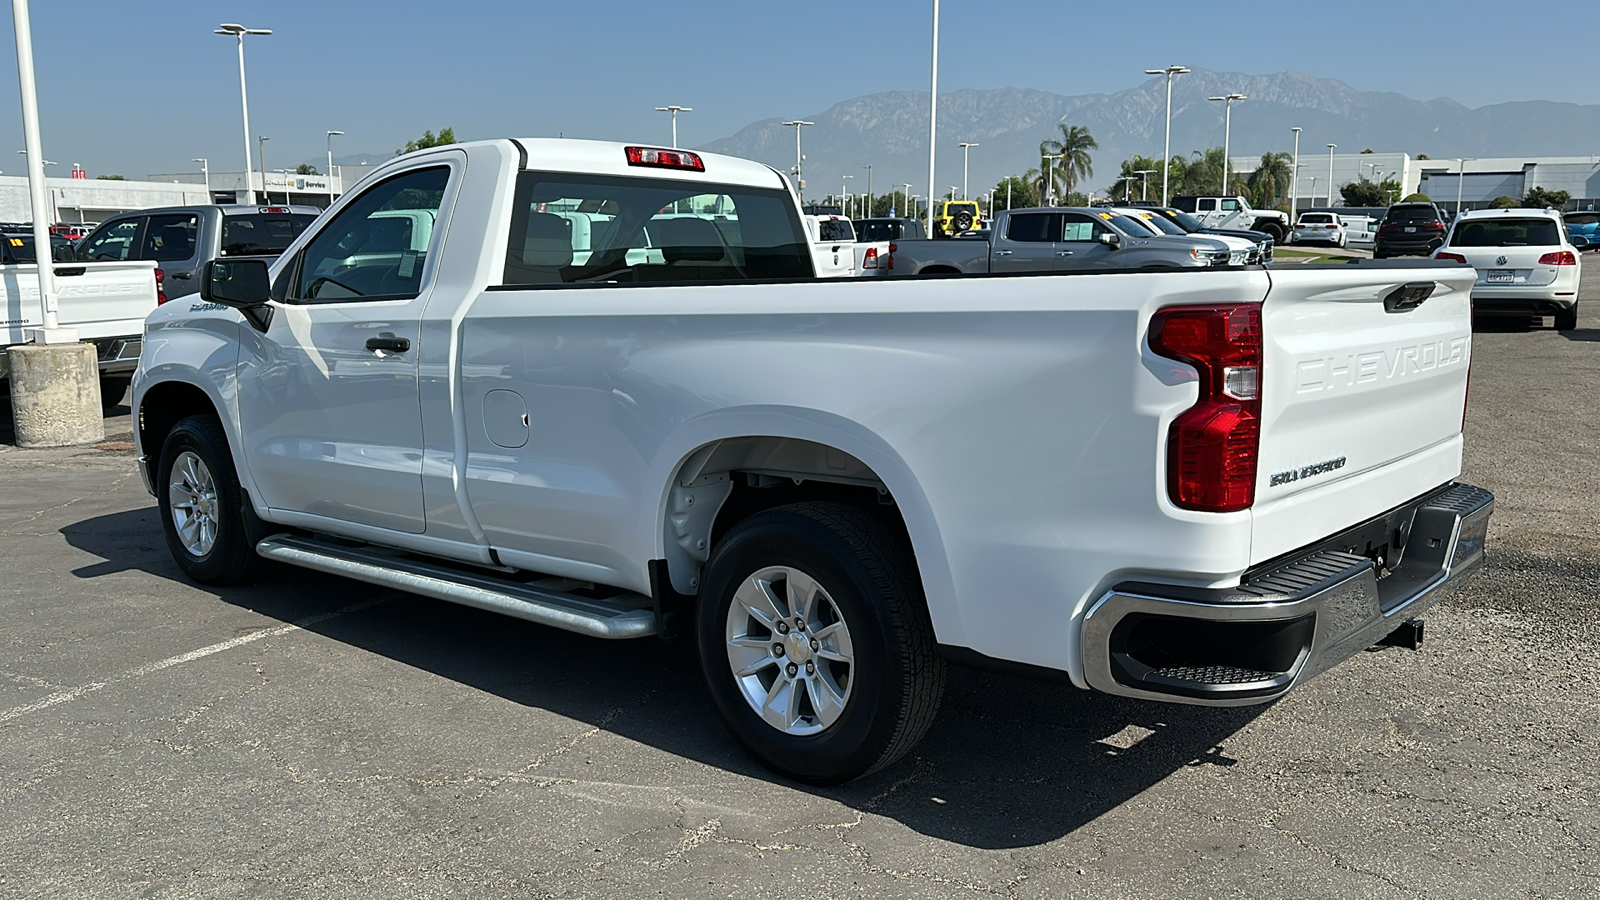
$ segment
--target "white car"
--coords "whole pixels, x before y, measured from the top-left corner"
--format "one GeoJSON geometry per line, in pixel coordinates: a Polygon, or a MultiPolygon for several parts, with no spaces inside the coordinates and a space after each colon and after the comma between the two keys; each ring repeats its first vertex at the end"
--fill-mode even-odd
{"type": "MultiPolygon", "coordinates": [[[[1120,214],[1147,228],[1155,235],[1191,236],[1188,232],[1165,217],[1146,209],[1134,207],[1127,208],[1114,208],[1109,211],[1120,214]]],[[[1253,242],[1243,238],[1228,235],[1210,234],[1193,235],[1225,244],[1229,251],[1229,265],[1245,265],[1250,264],[1257,251],[1257,245],[1253,242]]]]}
{"type": "Polygon", "coordinates": [[[1577,249],[1568,241],[1560,214],[1552,209],[1490,209],[1467,211],[1457,218],[1444,245],[1433,254],[1435,259],[1463,262],[1477,269],[1478,277],[1472,292],[1473,311],[1554,316],[1556,330],[1567,331],[1577,328],[1581,258],[1577,249]]]}
{"type": "Polygon", "coordinates": [[[1349,240],[1349,230],[1341,216],[1330,212],[1307,212],[1301,214],[1296,223],[1293,234],[1293,242],[1297,244],[1314,243],[1326,243],[1335,247],[1344,248],[1349,240]]]}

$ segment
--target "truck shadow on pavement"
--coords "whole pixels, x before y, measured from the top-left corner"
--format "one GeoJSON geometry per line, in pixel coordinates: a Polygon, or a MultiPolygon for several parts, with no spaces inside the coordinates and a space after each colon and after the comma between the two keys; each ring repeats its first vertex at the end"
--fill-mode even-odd
{"type": "MultiPolygon", "coordinates": [[[[979,848],[1004,849],[1044,844],[1085,827],[1185,766],[1234,766],[1223,743],[1260,714],[1265,707],[1218,709],[1151,703],[1088,693],[1066,685],[951,667],[942,709],[932,730],[911,755],[881,772],[842,787],[816,788],[793,783],[765,771],[742,751],[723,728],[703,688],[692,648],[658,641],[605,642],[454,605],[310,572],[273,566],[258,584],[216,592],[222,601],[283,622],[298,622],[369,598],[386,598],[367,609],[310,623],[306,630],[512,702],[589,723],[619,736],[716,768],[833,800],[864,813],[891,818],[926,836],[979,848]]],[[[69,544],[106,560],[74,571],[85,580],[132,569],[188,585],[167,553],[154,508],[87,519],[61,529],[69,544]]]]}

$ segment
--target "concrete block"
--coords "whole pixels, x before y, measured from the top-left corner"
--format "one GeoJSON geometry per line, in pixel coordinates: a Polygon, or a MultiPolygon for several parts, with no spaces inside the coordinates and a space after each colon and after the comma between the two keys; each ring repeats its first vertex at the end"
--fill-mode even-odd
{"type": "Polygon", "coordinates": [[[10,388],[17,446],[27,449],[84,445],[104,441],[104,434],[96,346],[88,343],[27,344],[8,347],[10,388]]]}

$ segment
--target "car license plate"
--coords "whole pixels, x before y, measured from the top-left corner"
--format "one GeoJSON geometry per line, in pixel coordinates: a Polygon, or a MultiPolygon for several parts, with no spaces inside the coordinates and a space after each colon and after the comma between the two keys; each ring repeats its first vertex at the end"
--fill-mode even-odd
{"type": "Polygon", "coordinates": [[[1416,227],[1408,226],[1403,229],[1407,233],[1416,233],[1416,227]]]}
{"type": "Polygon", "coordinates": [[[1487,273],[1486,283],[1514,283],[1514,272],[1511,270],[1489,270],[1487,273]]]}

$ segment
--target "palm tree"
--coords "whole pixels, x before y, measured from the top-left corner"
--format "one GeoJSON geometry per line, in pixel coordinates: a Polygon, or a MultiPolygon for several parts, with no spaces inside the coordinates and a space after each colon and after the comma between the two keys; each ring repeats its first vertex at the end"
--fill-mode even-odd
{"type": "Polygon", "coordinates": [[[1098,148],[1097,142],[1086,127],[1057,123],[1062,137],[1058,140],[1047,140],[1041,144],[1041,154],[1062,155],[1061,159],[1056,161],[1055,169],[1058,181],[1066,186],[1063,195],[1072,193],[1079,181],[1093,176],[1093,166],[1090,151],[1098,148]]]}
{"type": "Polygon", "coordinates": [[[1272,208],[1287,196],[1292,177],[1292,155],[1284,152],[1270,152],[1264,154],[1256,171],[1250,175],[1247,182],[1249,194],[1254,205],[1260,208],[1272,208]]]}

